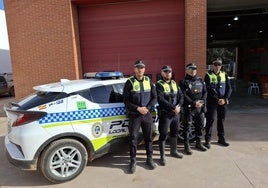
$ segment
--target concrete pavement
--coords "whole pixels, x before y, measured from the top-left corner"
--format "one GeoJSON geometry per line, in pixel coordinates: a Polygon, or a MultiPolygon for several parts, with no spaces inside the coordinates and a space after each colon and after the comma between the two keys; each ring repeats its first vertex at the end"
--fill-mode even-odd
{"type": "MultiPolygon", "coordinates": [[[[72,181],[62,184],[54,185],[44,179],[40,172],[30,171],[22,171],[9,163],[4,154],[4,135],[6,131],[6,118],[0,118],[0,187],[52,187],[90,187],[98,188],[109,187],[155,187],[194,187],[205,188],[209,187],[218,188],[257,188],[268,187],[268,181],[267,177],[268,171],[268,129],[267,125],[268,119],[267,113],[255,114],[257,113],[230,113],[226,121],[226,137],[231,145],[228,147],[222,147],[216,144],[216,134],[214,134],[214,141],[211,149],[206,152],[201,152],[194,150],[192,156],[186,156],[182,159],[177,159],[167,156],[167,166],[163,167],[159,166],[153,171],[146,169],[145,164],[145,151],[142,146],[138,152],[138,164],[136,173],[132,175],[127,173],[129,159],[127,151],[110,154],[94,161],[87,166],[81,175],[72,181]]],[[[157,143],[155,143],[155,148],[154,157],[158,164],[159,154],[157,143]]],[[[182,150],[182,145],[179,145],[179,149],[182,150]]]]}

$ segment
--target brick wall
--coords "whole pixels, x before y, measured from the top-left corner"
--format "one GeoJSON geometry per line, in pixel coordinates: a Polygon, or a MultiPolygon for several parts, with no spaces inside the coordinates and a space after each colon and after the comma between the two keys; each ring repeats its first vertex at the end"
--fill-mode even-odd
{"type": "Polygon", "coordinates": [[[36,85],[59,81],[60,78],[75,79],[81,77],[81,68],[79,47],[77,28],[77,17],[76,10],[69,1],[61,0],[5,0],[5,10],[8,30],[12,67],[14,78],[15,90],[16,98],[18,99],[33,92],[32,87],[36,85]]]}
{"type": "MultiPolygon", "coordinates": [[[[5,11],[6,15],[9,39],[12,67],[14,78],[15,90],[16,98],[18,99],[33,92],[32,86],[58,81],[62,78],[73,79],[77,79],[82,77],[81,64],[81,58],[78,29],[77,12],[76,6],[71,4],[71,0],[5,0],[5,11]]],[[[198,75],[203,77],[205,73],[206,61],[206,26],[207,0],[185,0],[185,64],[195,62],[198,66],[198,75]]]]}
{"type": "Polygon", "coordinates": [[[198,68],[198,75],[203,78],[206,72],[206,52],[207,46],[206,42],[207,36],[207,0],[185,0],[185,64],[187,64],[193,62],[197,64],[198,68]]]}

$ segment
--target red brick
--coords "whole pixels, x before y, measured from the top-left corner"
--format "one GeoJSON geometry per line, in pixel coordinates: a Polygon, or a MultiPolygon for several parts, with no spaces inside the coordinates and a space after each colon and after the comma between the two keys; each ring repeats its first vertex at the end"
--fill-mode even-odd
{"type": "Polygon", "coordinates": [[[202,77],[204,77],[204,76],[206,72],[206,48],[207,50],[206,41],[207,35],[206,31],[207,25],[206,27],[207,19],[207,0],[185,0],[185,64],[187,64],[193,62],[197,64],[198,68],[198,75],[202,77]]]}
{"type": "Polygon", "coordinates": [[[70,1],[62,0],[48,0],[44,1],[40,0],[5,0],[5,8],[8,30],[10,49],[16,94],[16,98],[20,98],[33,92],[32,87],[36,85],[59,81],[59,78],[76,79],[81,77],[80,53],[78,49],[79,44],[78,36],[76,8],[73,8],[70,1]]]}
{"type": "MultiPolygon", "coordinates": [[[[70,0],[5,0],[5,11],[6,15],[9,39],[11,57],[16,96],[17,99],[25,96],[32,92],[32,86],[59,81],[61,78],[74,79],[82,78],[81,63],[81,57],[79,39],[78,27],[77,10],[76,6],[72,4],[70,0]]],[[[207,0],[185,0],[185,65],[193,61],[197,64],[199,69],[198,74],[203,77],[205,73],[206,63],[206,28],[207,0]]]]}

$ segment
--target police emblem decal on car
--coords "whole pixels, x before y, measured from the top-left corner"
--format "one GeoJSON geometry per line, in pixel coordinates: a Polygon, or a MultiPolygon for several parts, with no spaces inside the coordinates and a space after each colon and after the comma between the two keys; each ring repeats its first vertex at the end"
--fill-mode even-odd
{"type": "Polygon", "coordinates": [[[97,138],[98,137],[100,137],[103,131],[103,127],[102,126],[100,123],[96,123],[92,125],[92,132],[93,136],[97,138]]]}

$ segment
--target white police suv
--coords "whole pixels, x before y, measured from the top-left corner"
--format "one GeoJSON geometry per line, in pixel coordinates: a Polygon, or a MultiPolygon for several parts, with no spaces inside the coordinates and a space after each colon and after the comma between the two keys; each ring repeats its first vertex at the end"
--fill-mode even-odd
{"type": "Polygon", "coordinates": [[[127,141],[128,129],[128,121],[122,95],[124,85],[127,79],[122,77],[122,73],[118,72],[101,72],[96,74],[95,78],[70,81],[62,78],[61,82],[37,86],[33,87],[36,93],[29,96],[16,103],[11,103],[5,106],[5,110],[8,118],[8,133],[5,138],[5,145],[10,162],[24,169],[33,170],[40,168],[45,177],[52,182],[59,183],[73,179],[81,173],[88,162],[107,153],[112,151],[117,146],[122,147],[121,143],[127,141]]]}

